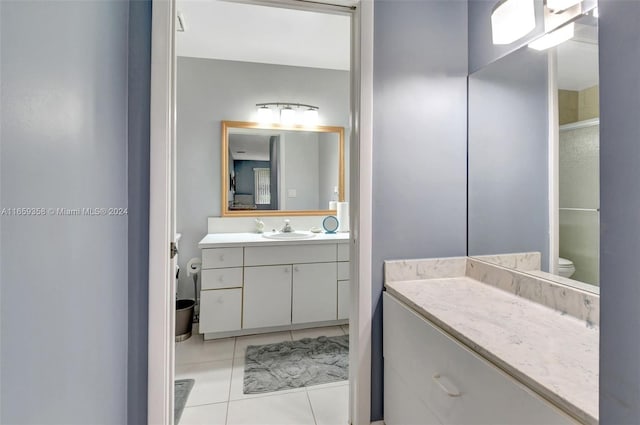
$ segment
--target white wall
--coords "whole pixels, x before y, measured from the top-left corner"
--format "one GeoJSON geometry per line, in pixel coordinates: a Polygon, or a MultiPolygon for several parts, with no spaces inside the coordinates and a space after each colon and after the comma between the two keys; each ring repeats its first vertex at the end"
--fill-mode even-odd
{"type": "MultiPolygon", "coordinates": [[[[127,424],[127,375],[128,305],[127,216],[47,216],[2,216],[0,241],[1,317],[1,424],[127,424]]],[[[127,207],[127,112],[128,1],[2,1],[0,7],[0,70],[2,78],[0,152],[0,206],[4,208],[38,208],[127,207]]]]}

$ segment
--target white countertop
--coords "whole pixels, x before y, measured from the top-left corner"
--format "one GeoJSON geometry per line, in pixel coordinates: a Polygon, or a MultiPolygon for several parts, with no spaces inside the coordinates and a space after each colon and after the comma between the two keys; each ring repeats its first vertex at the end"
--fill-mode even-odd
{"type": "Polygon", "coordinates": [[[388,292],[443,329],[469,348],[496,365],[540,395],[573,416],[588,424],[598,424],[599,328],[550,308],[467,277],[452,277],[418,280],[389,282],[385,284],[388,292]]]}
{"type": "Polygon", "coordinates": [[[244,246],[278,246],[285,245],[308,244],[348,243],[350,238],[350,233],[337,233],[333,234],[317,233],[313,238],[294,240],[281,240],[265,238],[262,234],[254,233],[216,233],[214,234],[207,234],[198,244],[198,248],[214,248],[244,246]]]}

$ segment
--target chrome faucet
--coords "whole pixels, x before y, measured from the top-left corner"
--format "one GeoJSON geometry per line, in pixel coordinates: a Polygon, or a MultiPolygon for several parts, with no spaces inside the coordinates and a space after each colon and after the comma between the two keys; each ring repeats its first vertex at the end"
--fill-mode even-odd
{"type": "Polygon", "coordinates": [[[289,219],[285,219],[284,221],[284,225],[283,227],[280,231],[284,233],[288,233],[293,232],[293,230],[290,224],[290,220],[289,219]]]}

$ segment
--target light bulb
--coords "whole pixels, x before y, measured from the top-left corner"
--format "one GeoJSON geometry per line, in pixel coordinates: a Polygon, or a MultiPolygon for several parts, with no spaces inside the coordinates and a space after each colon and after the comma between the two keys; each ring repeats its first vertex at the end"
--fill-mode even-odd
{"type": "Polygon", "coordinates": [[[273,114],[271,109],[266,106],[262,106],[258,108],[257,117],[257,119],[259,123],[264,123],[264,124],[273,122],[273,114]]]}
{"type": "Polygon", "coordinates": [[[316,109],[311,109],[311,108],[304,111],[304,125],[307,126],[313,126],[317,125],[318,119],[318,110],[316,109]]]}
{"type": "Polygon", "coordinates": [[[549,33],[534,41],[528,45],[530,48],[541,51],[558,45],[570,39],[574,36],[574,24],[573,22],[564,26],[549,33]]]}
{"type": "Polygon", "coordinates": [[[494,9],[491,15],[492,37],[493,44],[500,45],[510,44],[526,35],[535,28],[535,19],[534,0],[502,0],[494,9]]]}
{"type": "Polygon", "coordinates": [[[290,107],[288,106],[283,108],[282,108],[280,112],[280,121],[282,125],[289,126],[294,125],[296,118],[296,114],[294,110],[290,107]]]}

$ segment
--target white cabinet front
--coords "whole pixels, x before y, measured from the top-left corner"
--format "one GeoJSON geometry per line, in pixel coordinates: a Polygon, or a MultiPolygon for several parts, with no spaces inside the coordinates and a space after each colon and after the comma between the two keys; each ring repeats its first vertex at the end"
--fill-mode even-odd
{"type": "Polygon", "coordinates": [[[294,270],[293,281],[293,303],[292,319],[293,323],[303,323],[336,320],[337,308],[337,294],[336,290],[337,272],[336,262],[329,263],[301,264],[292,266],[294,270]]]}
{"type": "Polygon", "coordinates": [[[241,330],[241,320],[242,288],[236,289],[231,289],[209,290],[201,291],[199,332],[204,333],[223,332],[241,330]]]}
{"type": "Polygon", "coordinates": [[[350,280],[339,280],[338,283],[338,290],[337,294],[338,296],[338,300],[337,319],[340,320],[349,319],[350,301],[350,280]]]}
{"type": "Polygon", "coordinates": [[[292,265],[280,265],[277,266],[246,267],[244,279],[243,329],[279,326],[291,324],[291,299],[292,265]]]}

